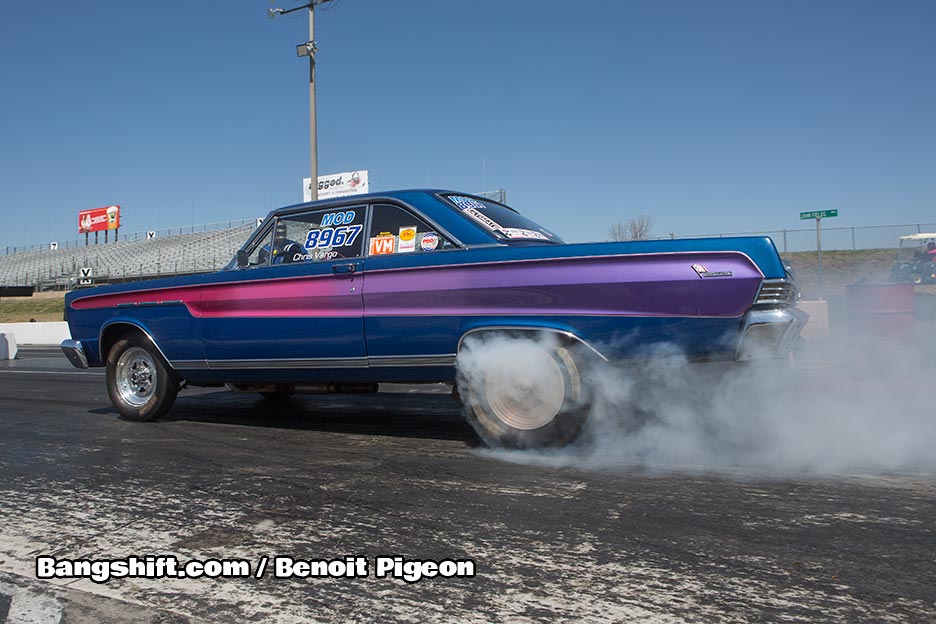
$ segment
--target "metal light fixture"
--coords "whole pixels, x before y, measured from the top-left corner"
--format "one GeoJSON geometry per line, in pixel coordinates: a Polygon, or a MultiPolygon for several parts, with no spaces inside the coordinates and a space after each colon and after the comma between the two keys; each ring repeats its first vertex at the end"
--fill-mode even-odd
{"type": "Polygon", "coordinates": [[[307,41],[307,42],[297,45],[296,49],[298,57],[303,57],[314,56],[317,51],[317,47],[313,41],[307,41]]]}

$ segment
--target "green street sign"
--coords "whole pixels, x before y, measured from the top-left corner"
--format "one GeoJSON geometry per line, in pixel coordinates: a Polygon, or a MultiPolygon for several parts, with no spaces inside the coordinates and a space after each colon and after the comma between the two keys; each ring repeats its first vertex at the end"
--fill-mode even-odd
{"type": "Polygon", "coordinates": [[[800,220],[818,219],[830,217],[838,217],[838,209],[831,209],[833,210],[828,210],[805,212],[800,212],[800,220]]]}

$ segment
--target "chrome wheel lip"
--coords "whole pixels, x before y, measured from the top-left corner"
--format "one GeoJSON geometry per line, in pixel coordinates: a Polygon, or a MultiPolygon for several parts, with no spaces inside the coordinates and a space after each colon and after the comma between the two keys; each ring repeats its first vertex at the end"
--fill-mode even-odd
{"type": "Polygon", "coordinates": [[[547,350],[539,347],[523,345],[514,350],[515,361],[500,363],[487,369],[483,376],[484,395],[492,414],[509,426],[518,430],[531,431],[544,427],[554,420],[561,411],[566,398],[566,382],[560,366],[547,350]],[[521,368],[515,364],[519,361],[525,363],[521,368]]]}
{"type": "Polygon", "coordinates": [[[157,386],[157,379],[156,362],[153,356],[145,349],[138,347],[132,347],[123,352],[116,363],[115,371],[116,389],[121,401],[126,404],[135,408],[141,407],[147,404],[155,394],[157,386]]]}

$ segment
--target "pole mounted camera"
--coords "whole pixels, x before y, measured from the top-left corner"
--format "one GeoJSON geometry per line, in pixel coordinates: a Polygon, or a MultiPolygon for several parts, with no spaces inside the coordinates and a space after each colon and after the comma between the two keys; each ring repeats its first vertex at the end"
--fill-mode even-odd
{"type": "Polygon", "coordinates": [[[314,8],[333,0],[311,0],[305,4],[287,9],[275,7],[268,9],[268,16],[272,19],[278,16],[290,14],[302,10],[308,10],[309,26],[309,36],[307,41],[296,46],[297,56],[309,58],[310,125],[310,189],[312,202],[317,200],[317,189],[318,165],[317,142],[316,100],[315,77],[316,62],[315,55],[318,50],[315,42],[314,31],[314,8]]]}

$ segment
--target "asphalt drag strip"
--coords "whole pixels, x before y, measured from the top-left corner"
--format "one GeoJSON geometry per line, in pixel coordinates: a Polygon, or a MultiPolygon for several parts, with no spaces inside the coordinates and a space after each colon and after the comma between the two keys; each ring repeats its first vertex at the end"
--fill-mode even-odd
{"type": "Polygon", "coordinates": [[[624,459],[592,466],[497,457],[483,448],[444,389],[397,386],[375,395],[305,396],[281,403],[212,388],[182,392],[173,413],[153,424],[119,420],[108,400],[101,375],[71,375],[66,360],[54,352],[24,350],[21,359],[0,367],[0,622],[224,622],[248,620],[286,622],[388,621],[393,622],[811,622],[820,621],[927,622],[936,619],[936,477],[925,469],[780,476],[679,467],[664,473],[624,459]]]}

